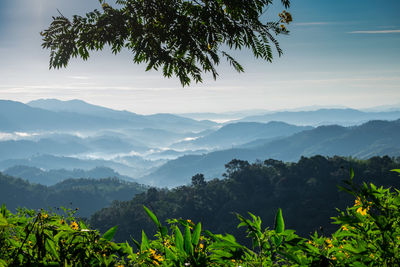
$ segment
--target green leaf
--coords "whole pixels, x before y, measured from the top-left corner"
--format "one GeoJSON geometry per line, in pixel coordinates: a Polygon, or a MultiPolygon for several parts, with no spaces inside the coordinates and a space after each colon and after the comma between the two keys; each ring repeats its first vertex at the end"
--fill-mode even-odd
{"type": "Polygon", "coordinates": [[[150,211],[147,207],[143,205],[144,210],[145,210],[148,215],[153,221],[157,226],[159,228],[161,228],[161,225],[158,219],[153,212],[150,211]]]}
{"type": "Polygon", "coordinates": [[[55,247],[54,241],[50,239],[46,239],[45,244],[46,251],[50,252],[58,261],[59,259],[59,257],[55,247]]]}
{"type": "Polygon", "coordinates": [[[183,241],[183,237],[181,232],[178,227],[177,225],[175,228],[175,244],[178,250],[180,251],[184,251],[183,241]]]}
{"type": "Polygon", "coordinates": [[[115,226],[111,228],[102,236],[102,238],[108,240],[106,241],[111,241],[113,238],[117,230],[118,226],[115,226]]]}
{"type": "Polygon", "coordinates": [[[278,233],[282,233],[284,230],[284,222],[282,214],[282,210],[279,208],[276,214],[275,221],[275,232],[278,233]]]}
{"type": "Polygon", "coordinates": [[[189,225],[186,225],[185,229],[184,242],[184,248],[187,254],[192,255],[193,253],[193,248],[191,240],[191,233],[189,225]]]}
{"type": "Polygon", "coordinates": [[[0,212],[0,229],[3,228],[7,227],[8,223],[7,219],[3,217],[3,216],[0,212]]]}
{"type": "Polygon", "coordinates": [[[140,245],[138,241],[131,237],[132,242],[135,244],[138,249],[140,249],[141,246],[140,245]]]}
{"type": "MultiPolygon", "coordinates": [[[[281,209],[279,208],[276,215],[275,220],[275,232],[278,234],[280,234],[284,232],[284,222],[281,209]]],[[[283,239],[282,235],[277,237],[272,237],[272,239],[275,245],[278,246],[282,243],[283,239]]]]}
{"type": "Polygon", "coordinates": [[[192,239],[192,244],[196,247],[199,242],[200,237],[201,233],[201,223],[199,222],[196,226],[193,232],[192,239]]]}
{"type": "Polygon", "coordinates": [[[400,169],[393,169],[390,171],[396,172],[400,174],[400,169]]]}
{"type": "Polygon", "coordinates": [[[350,180],[352,181],[354,177],[354,172],[353,168],[350,168],[350,180]]]}
{"type": "Polygon", "coordinates": [[[162,226],[160,230],[161,234],[163,237],[167,235],[168,233],[168,228],[166,226],[162,226]]]}
{"type": "Polygon", "coordinates": [[[146,235],[144,231],[142,229],[142,240],[140,250],[142,252],[149,249],[150,247],[147,236],[146,235]]]}
{"type": "Polygon", "coordinates": [[[177,259],[176,255],[168,248],[166,246],[165,251],[166,258],[174,261],[177,259]]]}

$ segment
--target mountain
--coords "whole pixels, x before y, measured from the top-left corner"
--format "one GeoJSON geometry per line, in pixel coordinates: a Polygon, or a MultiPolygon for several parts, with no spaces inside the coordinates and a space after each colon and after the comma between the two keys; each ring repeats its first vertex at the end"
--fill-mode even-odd
{"type": "Polygon", "coordinates": [[[0,160],[3,160],[13,158],[27,158],[40,153],[47,154],[53,154],[57,155],[62,154],[66,155],[83,153],[89,151],[89,148],[80,142],[70,140],[60,139],[55,140],[47,138],[38,141],[26,140],[18,140],[0,141],[0,160]]]}
{"type": "Polygon", "coordinates": [[[96,211],[109,205],[115,200],[131,200],[135,195],[145,191],[148,187],[135,183],[122,181],[115,178],[101,179],[69,179],[50,187],[37,184],[32,184],[24,180],[0,173],[0,204],[5,204],[9,210],[14,210],[19,207],[25,207],[29,209],[51,209],[56,212],[61,207],[78,209],[77,216],[87,217],[96,211]]]}
{"type": "Polygon", "coordinates": [[[57,112],[31,107],[22,103],[8,100],[0,100],[0,114],[3,114],[0,118],[0,125],[8,125],[8,129],[2,126],[2,131],[12,132],[17,131],[60,131],[86,129],[86,131],[103,128],[111,128],[120,127],[127,122],[120,119],[106,118],[97,116],[73,113],[71,112],[57,112]]]}
{"type": "Polygon", "coordinates": [[[150,148],[130,137],[126,136],[118,136],[111,134],[104,135],[104,134],[91,136],[84,138],[68,134],[50,134],[35,135],[26,137],[30,139],[25,139],[0,141],[0,160],[22,158],[28,158],[34,155],[43,154],[50,154],[59,156],[94,155],[98,154],[109,155],[134,152],[137,153],[143,153],[150,150],[150,148]]]}
{"type": "Polygon", "coordinates": [[[163,165],[154,172],[139,179],[141,182],[152,185],[172,187],[189,183],[191,177],[197,173],[202,173],[208,178],[219,177],[223,171],[223,164],[233,159],[238,159],[252,161],[271,158],[287,161],[296,161],[303,156],[311,156],[319,154],[326,156],[332,156],[336,155],[363,158],[381,155],[400,156],[400,120],[394,121],[371,121],[359,126],[345,127],[336,125],[326,126],[321,126],[314,129],[303,131],[290,136],[267,142],[254,147],[246,148],[237,148],[212,152],[207,154],[199,155],[188,155],[169,161],[163,165]]]}
{"type": "Polygon", "coordinates": [[[218,130],[202,137],[189,141],[184,141],[173,145],[174,148],[184,148],[186,149],[191,148],[200,149],[198,148],[224,149],[233,147],[247,143],[262,138],[270,139],[272,138],[288,136],[301,131],[312,129],[312,127],[298,126],[292,125],[282,122],[270,122],[266,124],[262,123],[248,122],[240,122],[225,125],[218,130]]]}
{"type": "Polygon", "coordinates": [[[32,183],[40,184],[50,186],[48,185],[53,185],[67,179],[88,178],[96,179],[107,178],[117,178],[121,180],[129,181],[133,182],[133,178],[126,176],[121,175],[117,172],[110,168],[106,167],[97,167],[89,170],[77,169],[70,170],[62,169],[57,169],[45,170],[34,167],[28,166],[17,165],[4,170],[3,173],[8,175],[24,179],[32,183]]]}
{"type": "Polygon", "coordinates": [[[400,118],[400,111],[380,112],[365,112],[353,109],[319,109],[312,111],[285,111],[265,114],[263,115],[249,116],[239,120],[245,122],[259,122],[280,121],[297,125],[315,125],[313,126],[322,125],[337,124],[345,126],[356,125],[372,120],[395,120],[400,118]]]}
{"type": "Polygon", "coordinates": [[[0,161],[0,171],[15,166],[27,166],[39,168],[47,170],[56,169],[65,169],[69,170],[78,169],[89,170],[98,167],[107,167],[113,169],[119,173],[134,178],[145,174],[154,167],[159,166],[160,162],[135,158],[135,159],[130,158],[129,160],[125,159],[125,161],[121,160],[120,162],[116,161],[99,159],[81,159],[72,157],[58,156],[45,154],[43,155],[35,155],[28,158],[12,159],[8,159],[0,161]]]}
{"type": "Polygon", "coordinates": [[[118,111],[103,107],[90,104],[80,100],[63,101],[55,99],[41,99],[33,101],[27,103],[28,106],[62,114],[65,113],[70,113],[79,114],[85,116],[93,116],[102,118],[105,120],[114,120],[124,123],[119,125],[120,127],[147,128],[152,128],[182,132],[197,131],[201,131],[217,125],[216,123],[209,121],[199,121],[170,114],[139,115],[128,111],[118,111]]]}

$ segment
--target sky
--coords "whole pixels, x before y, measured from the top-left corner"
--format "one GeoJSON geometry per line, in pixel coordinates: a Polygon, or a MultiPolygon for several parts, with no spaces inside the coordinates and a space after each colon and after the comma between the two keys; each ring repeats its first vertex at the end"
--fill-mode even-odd
{"type": "MultiPolygon", "coordinates": [[[[115,56],[108,50],[92,54],[88,61],[73,59],[66,69],[48,70],[49,51],[42,49],[40,32],[50,24],[52,16],[56,16],[59,9],[65,16],[80,15],[100,7],[97,0],[0,0],[0,98],[24,102],[42,98],[55,98],[63,100],[80,99],[96,105],[143,114],[160,113],[217,112],[258,109],[273,110],[291,109],[310,106],[341,106],[359,108],[400,104],[400,31],[400,0],[293,0],[290,10],[294,20],[288,27],[290,35],[277,37],[285,54],[281,57],[275,57],[272,63],[254,59],[249,51],[233,52],[245,69],[245,73],[238,74],[226,64],[218,66],[219,77],[215,82],[208,73],[202,84],[194,84],[188,87],[182,87],[177,78],[168,79],[163,77],[162,73],[154,71],[145,72],[145,65],[133,64],[132,55],[127,50],[115,56]]],[[[278,0],[267,12],[265,20],[275,20],[283,8],[278,0]]]]}

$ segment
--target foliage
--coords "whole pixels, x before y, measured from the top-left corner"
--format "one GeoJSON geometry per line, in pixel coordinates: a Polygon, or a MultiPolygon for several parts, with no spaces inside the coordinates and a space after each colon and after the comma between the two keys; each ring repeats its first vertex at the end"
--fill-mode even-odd
{"type": "Polygon", "coordinates": [[[215,234],[203,229],[200,222],[196,224],[190,220],[176,219],[166,220],[169,227],[163,226],[155,214],[145,206],[145,211],[158,229],[154,239],[149,239],[143,230],[141,242],[133,240],[136,245],[136,251],[127,243],[112,243],[117,227],[112,227],[102,236],[96,231],[87,229],[84,223],[75,221],[70,212],[65,218],[42,210],[38,212],[26,210],[21,210],[14,216],[3,206],[0,213],[0,266],[15,265],[29,265],[38,264],[42,265],[139,266],[399,266],[400,262],[399,248],[400,244],[400,190],[388,188],[377,188],[374,184],[358,186],[354,184],[352,177],[342,189],[355,196],[355,205],[339,212],[338,216],[333,218],[339,229],[330,236],[320,235],[316,232],[308,238],[299,237],[294,230],[285,229],[283,216],[280,208],[276,213],[274,229],[263,229],[261,218],[249,213],[250,220],[237,213],[237,217],[240,221],[239,227],[245,227],[252,244],[250,248],[238,243],[234,236],[229,234],[215,234]]]}
{"type": "MultiPolygon", "coordinates": [[[[253,0],[249,1],[241,0],[234,1],[222,0],[116,0],[116,7],[112,7],[103,0],[98,0],[102,5],[102,11],[95,10],[84,17],[76,15],[70,20],[61,14],[54,18],[48,29],[42,31],[43,41],[42,47],[50,50],[50,68],[66,67],[72,57],[80,57],[85,60],[89,59],[90,51],[103,49],[105,45],[109,45],[113,53],[118,54],[124,47],[132,52],[134,63],[147,63],[146,70],[162,68],[164,77],[177,76],[183,86],[189,85],[191,81],[202,82],[202,72],[210,72],[215,80],[218,74],[216,67],[220,62],[220,57],[224,58],[239,72],[243,72],[243,67],[229,54],[225,50],[248,48],[256,58],[271,61],[273,57],[271,42],[280,56],[282,52],[274,35],[288,32],[285,25],[292,21],[292,15],[284,10],[275,20],[268,22],[263,22],[263,15],[274,0],[253,0]]],[[[290,5],[290,0],[280,0],[286,8],[290,5]]]]}
{"type": "Polygon", "coordinates": [[[189,218],[197,222],[201,221],[208,230],[218,233],[232,233],[240,243],[250,246],[243,227],[237,230],[235,213],[244,214],[250,212],[257,215],[265,222],[274,222],[275,212],[280,208],[284,211],[286,220],[285,228],[295,229],[299,235],[306,236],[317,230],[321,233],[330,234],[336,231],[336,226],[332,225],[329,218],[336,215],[336,208],[343,208],[353,203],[353,199],[347,194],[343,192],[338,192],[337,185],[347,178],[350,167],[354,167],[359,183],[363,181],[386,187],[393,186],[400,189],[400,181],[396,174],[388,170],[400,168],[400,162],[388,157],[374,157],[368,160],[357,160],[349,158],[337,157],[328,158],[320,156],[316,156],[309,158],[303,158],[293,164],[271,159],[252,163],[240,160],[233,160],[226,165],[226,173],[223,179],[206,179],[201,174],[193,176],[191,185],[178,187],[170,190],[164,189],[152,188],[145,193],[136,195],[132,200],[115,202],[110,206],[95,213],[90,219],[91,225],[103,232],[115,225],[119,225],[119,230],[116,235],[116,240],[121,241],[140,235],[142,229],[150,235],[154,234],[155,230],[142,207],[144,205],[151,209],[158,217],[161,222],[169,218],[189,218]]]}
{"type": "Polygon", "coordinates": [[[78,208],[77,216],[88,217],[96,211],[110,204],[115,200],[129,200],[136,194],[146,191],[148,187],[132,182],[128,182],[114,178],[96,179],[68,179],[53,186],[45,186],[38,184],[30,183],[24,180],[10,176],[4,175],[0,172],[0,203],[5,203],[10,210],[14,210],[19,207],[25,207],[30,209],[34,209],[52,207],[58,207],[62,206],[72,208],[78,208]]]}

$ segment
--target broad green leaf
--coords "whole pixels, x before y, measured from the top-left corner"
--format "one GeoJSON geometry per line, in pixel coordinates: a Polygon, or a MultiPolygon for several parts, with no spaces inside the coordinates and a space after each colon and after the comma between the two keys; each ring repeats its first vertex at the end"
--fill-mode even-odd
{"type": "Polygon", "coordinates": [[[276,214],[275,221],[275,232],[278,233],[282,233],[284,230],[284,222],[282,214],[282,210],[279,208],[276,214]]]}
{"type": "Polygon", "coordinates": [[[193,232],[192,239],[192,244],[196,247],[199,242],[200,237],[201,233],[201,223],[199,222],[196,226],[193,232]]]}
{"type": "Polygon", "coordinates": [[[150,211],[147,207],[143,205],[144,210],[145,210],[148,215],[153,221],[157,226],[159,228],[161,228],[161,225],[158,219],[153,212],[150,211]]]}
{"type": "Polygon", "coordinates": [[[149,249],[150,248],[149,244],[148,239],[144,231],[142,229],[142,240],[140,249],[141,251],[142,252],[149,249]]]}
{"type": "Polygon", "coordinates": [[[160,230],[161,231],[161,235],[164,237],[165,236],[168,234],[168,228],[166,226],[162,226],[160,230]]]}
{"type": "Polygon", "coordinates": [[[166,258],[174,261],[175,260],[177,259],[176,255],[168,248],[166,246],[165,250],[166,258]]]}
{"type": "Polygon", "coordinates": [[[58,261],[59,259],[59,257],[55,247],[54,241],[50,239],[46,239],[45,244],[46,251],[50,252],[58,261]]]}
{"type": "Polygon", "coordinates": [[[184,240],[184,248],[187,254],[192,255],[193,253],[193,248],[191,240],[191,233],[189,225],[186,225],[185,229],[184,240]]]}
{"type": "Polygon", "coordinates": [[[182,252],[184,251],[183,241],[183,237],[181,232],[177,226],[175,228],[175,244],[178,250],[182,252]]]}
{"type": "Polygon", "coordinates": [[[115,226],[111,228],[102,236],[102,238],[108,240],[106,241],[111,241],[113,238],[117,230],[118,226],[115,226]]]}
{"type": "MultiPolygon", "coordinates": [[[[278,235],[279,234],[283,233],[284,229],[284,222],[281,209],[279,208],[276,215],[275,220],[275,231],[278,235]]],[[[272,239],[275,245],[278,246],[282,243],[283,239],[283,237],[281,236],[277,237],[272,237],[272,239]]]]}

